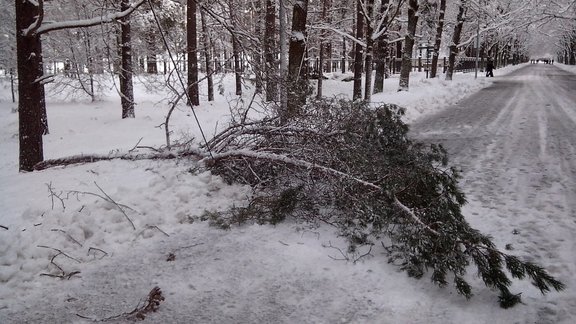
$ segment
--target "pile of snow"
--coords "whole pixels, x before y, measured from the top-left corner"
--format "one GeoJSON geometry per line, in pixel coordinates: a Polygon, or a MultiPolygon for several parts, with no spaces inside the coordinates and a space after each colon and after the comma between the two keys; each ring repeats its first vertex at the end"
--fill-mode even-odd
{"type": "MultiPolygon", "coordinates": [[[[207,211],[219,210],[245,203],[250,188],[226,184],[218,177],[197,169],[191,160],[106,161],[51,169],[30,173],[18,173],[18,155],[17,118],[7,82],[3,80],[0,94],[0,207],[0,323],[40,323],[89,322],[77,315],[100,319],[131,312],[154,286],[160,286],[166,298],[158,312],[147,316],[146,322],[191,323],[484,323],[495,317],[499,323],[528,322],[538,310],[519,307],[509,310],[500,310],[494,293],[475,280],[476,297],[469,302],[450,289],[440,289],[428,281],[411,279],[390,265],[377,247],[371,252],[376,258],[364,258],[357,263],[342,261],[346,243],[329,228],[312,229],[290,222],[276,226],[246,226],[230,231],[221,231],[194,220],[207,211]]],[[[45,137],[45,159],[80,154],[125,152],[137,145],[155,147],[165,144],[162,126],[168,108],[163,91],[151,92],[136,84],[136,119],[120,120],[119,96],[111,91],[94,104],[82,99],[48,98],[48,111],[51,133],[45,137]]],[[[410,121],[446,108],[469,94],[489,85],[493,79],[458,73],[452,82],[425,78],[424,73],[413,73],[409,92],[397,92],[398,78],[386,79],[384,93],[373,96],[373,102],[395,103],[407,108],[406,120],[410,121]]],[[[233,79],[226,77],[214,103],[203,103],[195,111],[205,133],[209,135],[226,126],[231,106],[239,103],[233,94],[233,79]]],[[[174,138],[202,137],[190,108],[178,108],[171,121],[174,138]]],[[[352,83],[342,82],[336,76],[324,82],[326,95],[350,96],[352,83]]],[[[497,77],[523,65],[497,70],[497,77]]],[[[251,98],[250,87],[244,98],[251,98]]]]}

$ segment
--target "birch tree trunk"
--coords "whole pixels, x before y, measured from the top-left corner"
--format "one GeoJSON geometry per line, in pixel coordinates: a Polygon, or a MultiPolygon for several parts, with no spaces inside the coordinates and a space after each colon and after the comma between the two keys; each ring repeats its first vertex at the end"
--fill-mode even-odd
{"type": "Polygon", "coordinates": [[[398,91],[409,91],[409,78],[412,68],[412,57],[413,49],[415,41],[415,37],[416,29],[418,21],[418,16],[417,14],[419,6],[418,4],[418,0],[408,0],[408,20],[407,33],[405,37],[402,57],[402,61],[400,74],[399,87],[398,91]]]}

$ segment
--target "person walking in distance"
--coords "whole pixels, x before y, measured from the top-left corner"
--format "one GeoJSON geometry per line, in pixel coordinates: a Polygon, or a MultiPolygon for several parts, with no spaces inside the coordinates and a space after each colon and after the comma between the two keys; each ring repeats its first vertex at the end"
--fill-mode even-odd
{"type": "Polygon", "coordinates": [[[493,73],[494,67],[493,61],[490,59],[487,60],[486,71],[486,77],[494,77],[493,73]]]}

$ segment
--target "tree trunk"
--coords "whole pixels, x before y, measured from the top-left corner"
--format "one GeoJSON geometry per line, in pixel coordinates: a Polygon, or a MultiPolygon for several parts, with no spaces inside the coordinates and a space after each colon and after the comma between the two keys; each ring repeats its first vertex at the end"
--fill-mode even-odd
{"type": "Polygon", "coordinates": [[[156,45],[157,41],[154,27],[148,28],[145,35],[147,48],[148,53],[146,57],[146,72],[150,74],[157,74],[158,72],[156,55],[158,51],[156,45]]]}
{"type": "MultiPolygon", "coordinates": [[[[328,39],[328,33],[324,30],[322,30],[321,35],[320,43],[319,64],[318,71],[317,94],[317,99],[321,99],[323,95],[323,73],[325,61],[327,50],[327,44],[324,40],[328,39]]],[[[331,6],[331,0],[322,0],[322,22],[329,25],[328,16],[328,11],[331,6]]]]}
{"type": "MultiPolygon", "coordinates": [[[[375,69],[376,71],[374,83],[374,93],[379,93],[383,92],[384,86],[384,80],[386,76],[387,65],[386,62],[388,55],[388,41],[387,34],[383,33],[376,41],[376,45],[375,54],[376,64],[375,69]]],[[[390,5],[390,0],[382,0],[381,9],[380,11],[381,15],[385,15],[390,5]]],[[[389,17],[383,17],[383,26],[387,26],[389,17]]]]}
{"type": "Polygon", "coordinates": [[[208,101],[214,101],[214,96],[213,75],[214,71],[213,70],[212,61],[210,53],[210,36],[208,32],[208,28],[207,27],[205,14],[204,10],[200,10],[201,17],[201,21],[203,37],[204,54],[205,60],[206,69],[207,85],[208,97],[208,101]]]}
{"type": "Polygon", "coordinates": [[[444,19],[446,7],[446,0],[440,0],[439,14],[437,24],[435,39],[434,47],[432,57],[432,63],[430,74],[430,78],[435,78],[437,74],[437,69],[439,56],[439,52],[441,44],[444,23],[444,19]]]}
{"type": "Polygon", "coordinates": [[[156,74],[158,73],[157,64],[156,54],[148,54],[147,57],[147,67],[146,72],[149,74],[156,74]]]}
{"type": "Polygon", "coordinates": [[[187,0],[187,55],[188,79],[187,88],[188,86],[189,105],[194,106],[199,106],[199,96],[198,73],[197,43],[197,23],[196,19],[197,5],[196,0],[187,0]]]}
{"type": "Polygon", "coordinates": [[[449,48],[450,50],[447,70],[445,80],[452,80],[453,76],[456,58],[458,54],[459,49],[458,45],[460,41],[462,31],[464,22],[464,16],[466,9],[466,0],[462,0],[459,6],[459,10],[457,16],[457,22],[455,26],[451,44],[449,48]]]}
{"type": "Polygon", "coordinates": [[[308,0],[297,0],[294,4],[293,10],[292,29],[289,46],[288,65],[288,83],[289,87],[287,90],[288,94],[287,111],[282,113],[281,120],[285,121],[296,115],[298,111],[306,102],[306,92],[307,81],[303,73],[303,62],[305,53],[306,37],[306,25],[308,4],[308,0]]]}
{"type": "Polygon", "coordinates": [[[417,13],[418,9],[418,0],[409,0],[408,5],[408,20],[407,33],[405,37],[402,57],[402,61],[400,74],[399,87],[398,91],[408,91],[409,87],[409,78],[412,68],[412,54],[415,41],[415,34],[418,21],[418,17],[417,13]]]}
{"type": "Polygon", "coordinates": [[[344,36],[342,39],[342,49],[341,68],[341,73],[344,74],[345,74],[347,70],[346,69],[347,56],[346,45],[346,40],[344,36]]]}
{"type": "Polygon", "coordinates": [[[374,0],[366,0],[366,20],[367,24],[366,29],[366,41],[365,74],[366,74],[365,81],[365,85],[364,100],[370,101],[372,92],[372,81],[373,59],[373,49],[374,45],[373,32],[374,34],[373,25],[373,16],[374,0]]]}
{"type": "Polygon", "coordinates": [[[230,20],[233,32],[231,32],[232,42],[232,52],[234,64],[235,84],[235,94],[239,96],[242,95],[242,66],[241,59],[240,44],[237,36],[235,33],[238,24],[236,16],[236,6],[233,0],[228,0],[229,9],[230,13],[230,20]]]}
{"type": "MultiPolygon", "coordinates": [[[[255,93],[261,94],[263,89],[263,75],[262,52],[259,48],[253,51],[254,59],[254,66],[253,70],[255,75],[255,93]]],[[[254,18],[255,16],[254,25],[254,32],[256,36],[259,40],[262,40],[262,0],[257,0],[254,4],[254,18]]]]}
{"type": "Polygon", "coordinates": [[[288,57],[287,30],[287,20],[286,13],[285,0],[279,0],[279,27],[280,57],[280,72],[278,78],[281,87],[279,87],[280,93],[280,111],[279,115],[288,111],[288,96],[286,82],[286,77],[288,74],[288,57]]]}
{"type": "MultiPolygon", "coordinates": [[[[134,104],[133,83],[132,49],[131,46],[131,34],[130,17],[127,16],[121,19],[121,67],[119,77],[122,112],[122,118],[135,118],[134,104]]],[[[121,5],[121,11],[129,9],[130,3],[128,0],[122,0],[121,5]]]]}
{"type": "Polygon", "coordinates": [[[35,164],[43,160],[43,141],[42,136],[44,132],[42,118],[45,107],[43,84],[39,81],[43,74],[41,44],[40,36],[34,33],[24,37],[23,31],[32,25],[39,13],[38,7],[30,1],[15,1],[16,24],[18,81],[19,144],[19,171],[32,171],[35,164]]]}
{"type": "Polygon", "coordinates": [[[275,0],[266,0],[265,26],[263,46],[265,65],[266,95],[266,101],[276,101],[278,98],[277,67],[274,50],[275,46],[276,24],[275,20],[276,14],[275,0]]]}
{"type": "MultiPolygon", "coordinates": [[[[353,100],[358,100],[362,98],[362,79],[363,53],[363,49],[362,45],[357,42],[355,44],[354,73],[353,90],[353,100]]],[[[360,41],[363,37],[364,25],[364,16],[362,12],[362,0],[356,0],[357,7],[356,14],[356,39],[360,41]]]]}

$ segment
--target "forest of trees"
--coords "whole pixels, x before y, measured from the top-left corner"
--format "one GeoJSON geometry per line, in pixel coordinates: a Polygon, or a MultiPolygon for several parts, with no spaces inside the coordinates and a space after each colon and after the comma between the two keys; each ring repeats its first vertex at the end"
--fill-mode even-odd
{"type": "Polygon", "coordinates": [[[550,38],[554,41],[553,55],[561,62],[576,64],[576,6],[574,0],[561,0],[548,2],[512,0],[229,0],[127,0],[117,1],[57,0],[48,1],[2,0],[3,10],[0,18],[0,70],[17,75],[20,130],[20,170],[29,171],[43,159],[42,138],[49,130],[44,98],[44,84],[54,81],[54,75],[62,74],[71,80],[70,84],[94,100],[98,99],[100,73],[116,76],[122,100],[121,118],[135,117],[132,74],[171,74],[177,69],[185,76],[186,90],[179,96],[191,106],[200,105],[199,88],[200,80],[209,87],[207,100],[214,100],[214,73],[234,73],[236,77],[236,94],[241,96],[244,82],[252,82],[265,101],[276,104],[279,115],[286,119],[293,115],[311,92],[309,78],[318,78],[316,96],[322,97],[322,74],[328,72],[353,73],[352,97],[356,100],[369,100],[372,94],[382,91],[384,82],[393,68],[400,73],[398,91],[407,91],[415,58],[431,59],[430,77],[439,77],[443,71],[438,69],[439,57],[447,60],[445,79],[450,80],[462,57],[492,58],[498,66],[527,60],[535,43],[533,39],[550,38]]]}

